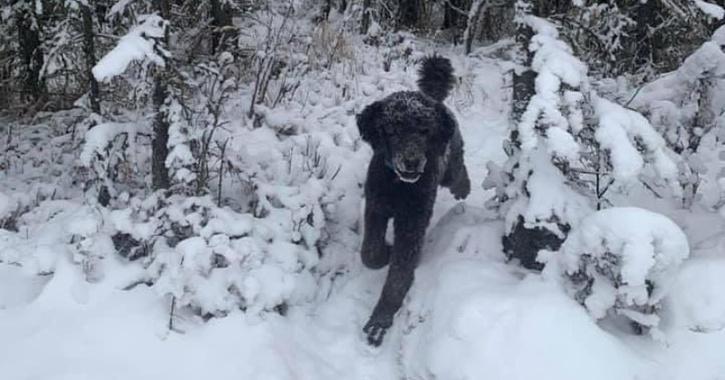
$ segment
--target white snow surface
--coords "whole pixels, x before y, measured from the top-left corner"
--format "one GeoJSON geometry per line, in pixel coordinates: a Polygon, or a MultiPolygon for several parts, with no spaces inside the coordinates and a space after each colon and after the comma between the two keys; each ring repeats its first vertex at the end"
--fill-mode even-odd
{"type": "MultiPolygon", "coordinates": [[[[339,380],[421,380],[528,379],[711,380],[725,375],[725,346],[725,263],[722,220],[677,213],[677,220],[692,239],[693,257],[677,276],[671,298],[665,299],[666,320],[662,327],[668,345],[597,322],[552,279],[505,262],[499,241],[506,225],[481,207],[489,195],[479,186],[486,174],[486,163],[506,160],[500,145],[508,132],[506,66],[493,59],[467,60],[450,53],[456,71],[472,86],[471,106],[458,108],[460,93],[448,102],[459,120],[466,147],[466,159],[473,189],[467,201],[458,203],[446,190],[440,191],[413,287],[381,348],[371,349],[360,332],[378,297],[387,271],[364,269],[355,251],[324,259],[319,267],[346,268],[311,301],[290,306],[287,314],[235,312],[206,322],[182,311],[175,318],[175,332],[168,329],[170,298],[162,299],[153,288],[142,285],[124,290],[138,275],[139,268],[122,261],[101,242],[95,242],[107,275],[94,284],[85,280],[76,254],[63,239],[69,234],[84,237],[106,228],[97,209],[69,201],[51,201],[23,218],[26,227],[17,232],[0,230],[0,372],[2,380],[189,379],[339,380]]],[[[360,99],[343,105],[310,90],[307,123],[333,124],[338,128],[354,128],[354,111],[387,93],[414,86],[414,71],[394,66],[390,73],[373,70],[359,78],[360,99]]],[[[264,142],[273,138],[271,130],[262,127],[231,148],[264,163],[279,161],[276,151],[265,150],[264,142]]],[[[295,124],[304,119],[283,114],[294,112],[283,108],[263,111],[273,124],[295,124]]],[[[360,194],[355,170],[338,173],[348,193],[360,194]]],[[[340,213],[353,225],[358,218],[359,205],[353,197],[340,213]]],[[[561,184],[560,178],[549,178],[545,169],[528,186],[547,186],[547,181],[561,184]]],[[[341,154],[330,160],[361,165],[357,156],[341,154]]],[[[112,223],[128,223],[128,217],[116,214],[103,221],[112,223]]],[[[638,230],[636,218],[613,228],[638,230]]],[[[148,233],[141,224],[128,228],[140,236],[148,233]]],[[[195,249],[193,240],[175,248],[180,251],[195,249]]],[[[274,260],[285,263],[285,251],[281,248],[274,260]]],[[[554,192],[563,205],[569,192],[554,192]]],[[[283,194],[288,188],[281,186],[267,191],[283,194]]],[[[546,159],[532,163],[553,169],[546,159]]],[[[98,140],[107,141],[107,134],[99,128],[98,140]]],[[[119,72],[120,66],[102,72],[109,75],[119,72]]],[[[584,206],[570,211],[581,217],[584,206]]],[[[101,144],[90,144],[90,155],[101,144]]],[[[544,215],[552,210],[531,208],[544,215]]],[[[334,238],[354,240],[353,236],[341,235],[334,238]]],[[[212,224],[209,229],[234,227],[212,224]]]]}
{"type": "Polygon", "coordinates": [[[725,10],[719,5],[708,2],[701,0],[694,0],[695,5],[703,12],[709,16],[714,18],[720,20],[725,16],[725,10]]]}

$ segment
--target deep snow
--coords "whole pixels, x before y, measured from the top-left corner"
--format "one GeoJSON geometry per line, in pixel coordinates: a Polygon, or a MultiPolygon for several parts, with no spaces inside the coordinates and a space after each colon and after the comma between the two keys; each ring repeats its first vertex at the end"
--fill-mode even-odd
{"type": "MultiPolygon", "coordinates": [[[[483,107],[455,108],[466,145],[466,160],[474,188],[466,202],[457,203],[447,191],[441,191],[413,287],[387,338],[378,350],[368,347],[360,331],[381,290],[386,270],[373,271],[363,268],[357,257],[341,259],[355,264],[335,281],[328,296],[305,305],[291,307],[286,317],[271,313],[257,315],[238,312],[205,323],[191,315],[177,316],[175,332],[167,329],[169,302],[160,302],[156,292],[140,284],[131,290],[119,289],[136,276],[133,269],[112,256],[107,259],[106,278],[90,285],[57,242],[38,242],[30,235],[24,243],[40,247],[54,258],[55,274],[37,277],[30,268],[0,263],[0,377],[4,380],[167,379],[371,379],[382,380],[405,379],[585,379],[708,380],[725,378],[725,261],[722,217],[698,210],[690,212],[647,204],[672,218],[687,233],[692,253],[676,279],[673,293],[666,300],[662,343],[645,336],[635,336],[614,321],[595,322],[554,280],[506,262],[499,246],[505,223],[482,207],[488,195],[481,187],[489,159],[500,164],[505,158],[500,144],[507,133],[507,83],[503,80],[505,70],[497,61],[484,59],[468,70],[475,73],[469,85],[480,99],[486,99],[483,107]]],[[[459,59],[453,62],[459,70],[467,63],[459,59]]]]}

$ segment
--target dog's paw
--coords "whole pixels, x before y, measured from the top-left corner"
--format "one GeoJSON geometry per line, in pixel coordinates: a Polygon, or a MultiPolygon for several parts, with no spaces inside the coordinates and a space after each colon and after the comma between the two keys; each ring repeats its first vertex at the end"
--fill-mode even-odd
{"type": "Polygon", "coordinates": [[[377,318],[373,316],[370,319],[363,328],[363,332],[367,335],[367,340],[369,345],[377,347],[380,346],[387,331],[392,325],[392,319],[384,318],[377,318]]]}
{"type": "Polygon", "coordinates": [[[450,190],[456,200],[461,200],[466,198],[470,194],[471,186],[470,181],[467,175],[466,175],[461,178],[452,186],[451,186],[450,190]]]}
{"type": "Polygon", "coordinates": [[[367,268],[372,269],[379,269],[385,267],[389,263],[392,251],[392,247],[386,243],[380,248],[371,247],[373,248],[366,247],[364,243],[361,252],[361,259],[363,263],[367,268]]]}

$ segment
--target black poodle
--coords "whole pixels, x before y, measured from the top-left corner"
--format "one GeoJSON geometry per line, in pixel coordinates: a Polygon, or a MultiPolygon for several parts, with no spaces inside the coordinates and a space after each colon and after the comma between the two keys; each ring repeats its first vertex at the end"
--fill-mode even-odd
{"type": "Polygon", "coordinates": [[[434,55],[424,59],[420,68],[418,84],[420,91],[400,91],[369,105],[357,117],[357,124],[362,138],[371,145],[374,153],[368,171],[365,187],[366,200],[364,237],[361,252],[362,261],[368,268],[379,269],[390,263],[389,271],[380,297],[369,320],[363,329],[370,345],[379,346],[386,331],[392,324],[394,316],[399,309],[413,281],[415,269],[430,219],[439,185],[448,187],[457,200],[465,198],[470,193],[470,183],[463,159],[463,142],[454,115],[442,102],[448,95],[454,84],[453,70],[449,59],[434,55]],[[385,240],[389,218],[393,218],[394,242],[392,248],[385,240]]]}

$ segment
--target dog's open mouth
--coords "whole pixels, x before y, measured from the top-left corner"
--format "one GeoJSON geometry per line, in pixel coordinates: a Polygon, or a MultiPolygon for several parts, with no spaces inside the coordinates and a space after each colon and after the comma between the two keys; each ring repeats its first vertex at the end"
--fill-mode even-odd
{"type": "Polygon", "coordinates": [[[401,171],[396,169],[395,171],[401,181],[408,183],[414,183],[419,180],[420,176],[421,178],[422,173],[415,171],[401,171]]]}

